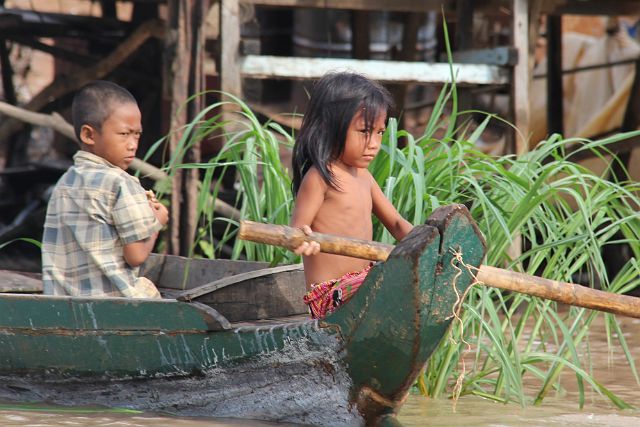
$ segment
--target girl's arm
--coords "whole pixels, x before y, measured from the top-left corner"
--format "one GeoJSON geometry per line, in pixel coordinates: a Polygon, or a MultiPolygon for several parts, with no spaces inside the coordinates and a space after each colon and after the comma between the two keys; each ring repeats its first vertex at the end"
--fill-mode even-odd
{"type": "MultiPolygon", "coordinates": [[[[311,226],[323,202],[328,187],[320,175],[315,168],[310,168],[304,177],[302,181],[296,197],[295,204],[290,223],[292,227],[300,228],[307,234],[311,233],[311,226]]],[[[317,242],[305,243],[304,243],[294,250],[296,254],[308,256],[318,254],[320,247],[317,242]]]]}
{"type": "Polygon", "coordinates": [[[413,225],[403,218],[392,204],[387,198],[371,174],[370,178],[372,182],[371,186],[372,198],[372,206],[374,215],[380,220],[385,227],[393,236],[396,240],[400,241],[413,229],[413,225]]]}

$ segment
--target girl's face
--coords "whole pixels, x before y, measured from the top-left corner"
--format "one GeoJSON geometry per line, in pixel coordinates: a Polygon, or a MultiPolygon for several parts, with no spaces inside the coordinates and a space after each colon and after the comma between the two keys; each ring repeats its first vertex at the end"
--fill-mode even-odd
{"type": "Polygon", "coordinates": [[[112,164],[124,170],[129,167],[135,156],[142,130],[140,110],[135,103],[124,103],[114,107],[113,111],[102,124],[101,129],[96,129],[89,125],[84,125],[81,130],[81,139],[87,146],[88,151],[105,159],[112,164]]]}
{"type": "Polygon", "coordinates": [[[365,128],[365,121],[361,111],[355,115],[350,124],[347,132],[344,150],[338,160],[342,164],[348,167],[363,168],[367,168],[371,162],[379,152],[381,144],[382,136],[385,130],[386,114],[382,113],[376,117],[370,129],[365,128]]]}

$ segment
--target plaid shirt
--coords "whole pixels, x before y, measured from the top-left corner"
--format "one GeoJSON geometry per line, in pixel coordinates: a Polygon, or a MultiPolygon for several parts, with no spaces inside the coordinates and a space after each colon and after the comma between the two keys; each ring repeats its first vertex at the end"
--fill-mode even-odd
{"type": "Polygon", "coordinates": [[[43,281],[45,294],[83,296],[134,296],[139,269],[130,267],[124,259],[123,245],[146,239],[162,228],[149,205],[145,192],[136,178],[100,157],[85,151],[79,151],[74,156],[74,164],[60,179],[54,189],[48,205],[42,244],[43,281]]]}

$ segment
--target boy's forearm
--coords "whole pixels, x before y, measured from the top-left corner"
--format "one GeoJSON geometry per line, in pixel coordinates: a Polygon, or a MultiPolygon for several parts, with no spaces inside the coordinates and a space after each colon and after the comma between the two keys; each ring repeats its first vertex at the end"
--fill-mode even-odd
{"type": "Polygon", "coordinates": [[[137,267],[146,261],[153,249],[158,236],[159,232],[155,232],[147,239],[125,245],[123,249],[123,254],[126,262],[132,267],[137,267]]]}

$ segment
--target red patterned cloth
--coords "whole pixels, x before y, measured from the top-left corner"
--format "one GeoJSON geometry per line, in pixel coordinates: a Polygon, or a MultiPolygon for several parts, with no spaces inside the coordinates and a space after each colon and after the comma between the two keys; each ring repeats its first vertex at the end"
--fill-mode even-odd
{"type": "Polygon", "coordinates": [[[304,295],[303,300],[309,307],[312,318],[323,318],[327,315],[333,312],[340,306],[349,300],[357,291],[365,279],[373,264],[371,264],[361,271],[348,273],[337,279],[333,279],[323,282],[311,285],[311,290],[304,295]]]}

